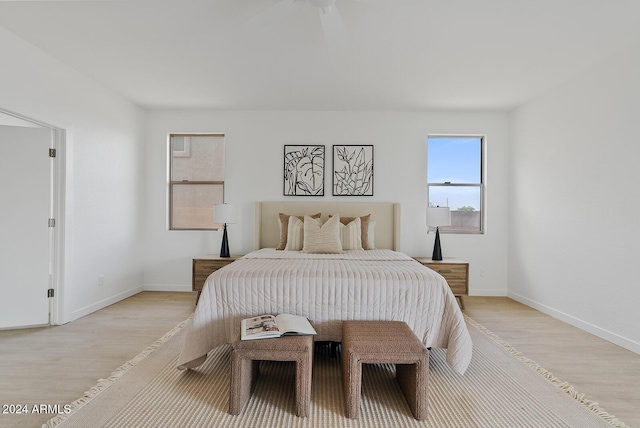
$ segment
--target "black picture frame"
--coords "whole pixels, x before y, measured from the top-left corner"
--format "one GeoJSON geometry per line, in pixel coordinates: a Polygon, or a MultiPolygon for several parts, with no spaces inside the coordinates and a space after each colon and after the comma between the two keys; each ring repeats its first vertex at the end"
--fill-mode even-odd
{"type": "Polygon", "coordinates": [[[333,179],[332,184],[333,192],[333,196],[373,196],[374,182],[374,149],[373,145],[333,145],[333,179]]]}
{"type": "Polygon", "coordinates": [[[324,196],[325,154],[325,145],[284,145],[284,173],[283,178],[284,182],[283,191],[284,196],[324,196]]]}

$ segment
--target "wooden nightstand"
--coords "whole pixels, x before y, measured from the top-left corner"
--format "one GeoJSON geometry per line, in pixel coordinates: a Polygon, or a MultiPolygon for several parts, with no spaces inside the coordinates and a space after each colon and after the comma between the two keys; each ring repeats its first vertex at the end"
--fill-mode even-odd
{"type": "Polygon", "coordinates": [[[210,275],[217,270],[231,263],[242,256],[238,255],[233,255],[227,258],[209,254],[202,256],[193,259],[192,270],[192,290],[198,291],[198,297],[199,297],[205,282],[209,275],[210,275]]]}
{"type": "Polygon", "coordinates": [[[441,261],[435,261],[430,258],[416,257],[414,259],[426,266],[439,273],[445,278],[460,306],[464,310],[464,305],[462,297],[464,295],[468,295],[469,263],[461,260],[445,258],[441,261]]]}

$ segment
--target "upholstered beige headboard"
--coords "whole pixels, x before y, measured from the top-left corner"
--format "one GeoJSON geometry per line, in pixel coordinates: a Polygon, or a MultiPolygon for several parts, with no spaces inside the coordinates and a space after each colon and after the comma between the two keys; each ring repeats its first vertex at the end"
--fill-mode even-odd
{"type": "Polygon", "coordinates": [[[342,216],[360,216],[371,214],[370,221],[376,221],[375,238],[375,247],[381,249],[399,249],[400,225],[400,203],[360,202],[300,202],[276,201],[274,202],[256,202],[256,208],[255,219],[256,223],[255,248],[276,248],[279,243],[279,213],[284,213],[292,215],[300,215],[322,213],[322,221],[326,220],[329,215],[338,214],[342,216]]]}

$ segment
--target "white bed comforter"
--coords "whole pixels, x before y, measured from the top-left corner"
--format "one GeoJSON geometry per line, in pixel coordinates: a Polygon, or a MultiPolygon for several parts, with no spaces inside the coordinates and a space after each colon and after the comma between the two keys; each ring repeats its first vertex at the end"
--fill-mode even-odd
{"type": "Polygon", "coordinates": [[[209,351],[231,340],[238,333],[241,319],[257,315],[287,313],[305,316],[312,321],[318,334],[316,341],[342,341],[342,320],[400,320],[406,322],[427,347],[447,348],[447,362],[460,373],[464,373],[471,359],[472,343],[463,316],[451,291],[443,277],[404,254],[389,250],[348,251],[341,254],[310,254],[263,249],[251,253],[212,274],[207,280],[201,294],[191,323],[187,329],[178,367],[183,369],[196,367],[204,362],[209,351]]]}

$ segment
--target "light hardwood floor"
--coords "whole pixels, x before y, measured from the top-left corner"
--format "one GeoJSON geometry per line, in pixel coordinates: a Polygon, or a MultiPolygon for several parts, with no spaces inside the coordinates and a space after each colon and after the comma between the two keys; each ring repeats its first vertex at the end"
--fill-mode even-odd
{"type": "MultiPolygon", "coordinates": [[[[182,321],[188,318],[195,308],[196,293],[143,292],[65,325],[40,328],[5,331],[0,331],[0,404],[27,404],[30,411],[33,404],[67,404],[74,401],[96,384],[99,379],[108,378],[114,370],[134,357],[182,321]]],[[[47,414],[12,415],[0,414],[0,427],[38,427],[55,415],[47,414]]]]}
{"type": "Polygon", "coordinates": [[[631,427],[640,427],[640,355],[634,353],[517,302],[505,297],[465,297],[466,314],[489,329],[527,357],[555,375],[560,380],[568,383],[588,399],[599,403],[600,407],[631,427]]]}
{"type": "MultiPolygon", "coordinates": [[[[112,371],[136,355],[190,315],[194,308],[196,294],[192,293],[144,292],[63,326],[7,331],[0,331],[0,404],[37,404],[64,405],[72,402],[97,383],[98,379],[109,377],[112,371]]],[[[640,356],[559,321],[507,298],[493,297],[465,297],[466,314],[485,326],[560,379],[571,384],[589,399],[599,402],[600,406],[632,427],[640,427],[640,356]]],[[[12,415],[0,414],[0,427],[38,427],[54,415],[46,414],[12,415]]]]}

